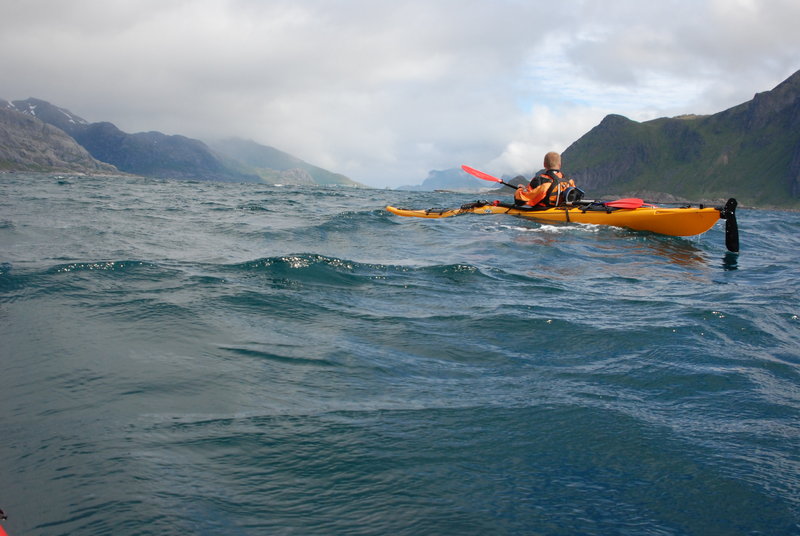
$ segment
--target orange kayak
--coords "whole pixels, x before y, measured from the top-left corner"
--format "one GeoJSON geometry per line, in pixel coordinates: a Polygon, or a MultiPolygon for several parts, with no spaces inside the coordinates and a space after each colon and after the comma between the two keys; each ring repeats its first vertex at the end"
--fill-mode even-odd
{"type": "MultiPolygon", "coordinates": [[[[635,208],[621,208],[613,203],[591,202],[569,206],[542,208],[530,208],[495,202],[491,203],[482,201],[466,204],[458,208],[444,209],[411,210],[388,206],[385,209],[397,216],[427,218],[443,218],[469,214],[506,214],[531,219],[545,223],[577,223],[614,226],[640,231],[646,231],[673,236],[691,236],[701,234],[712,228],[718,220],[725,219],[735,224],[735,213],[736,201],[731,198],[726,206],[717,208],[700,206],[694,207],[669,208],[643,204],[635,208]]],[[[738,251],[738,229],[736,229],[735,244],[731,240],[728,244],[730,251],[738,251]]]]}

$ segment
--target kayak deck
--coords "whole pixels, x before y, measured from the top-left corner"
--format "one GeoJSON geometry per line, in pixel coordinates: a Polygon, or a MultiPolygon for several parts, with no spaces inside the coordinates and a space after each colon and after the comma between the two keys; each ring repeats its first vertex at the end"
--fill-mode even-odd
{"type": "Polygon", "coordinates": [[[618,208],[606,206],[600,203],[542,209],[528,208],[501,203],[476,202],[464,205],[460,208],[444,209],[411,210],[388,206],[386,210],[398,216],[428,218],[443,218],[469,214],[508,214],[548,223],[578,223],[615,226],[640,231],[646,231],[673,236],[691,236],[701,234],[711,229],[721,217],[721,210],[713,207],[693,207],[671,208],[652,206],[644,206],[636,208],[618,208]]]}

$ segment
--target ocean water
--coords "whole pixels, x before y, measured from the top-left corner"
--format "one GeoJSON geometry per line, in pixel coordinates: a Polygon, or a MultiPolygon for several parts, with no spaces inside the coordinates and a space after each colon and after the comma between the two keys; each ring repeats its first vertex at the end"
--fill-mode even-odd
{"type": "Polygon", "coordinates": [[[10,518],[2,524],[10,535],[496,535],[671,535],[800,534],[800,214],[739,209],[742,253],[726,254],[722,222],[703,236],[686,239],[583,225],[548,226],[508,216],[469,215],[441,220],[403,219],[382,210],[387,203],[410,208],[451,207],[476,199],[474,195],[38,175],[0,174],[0,506],[10,518]]]}

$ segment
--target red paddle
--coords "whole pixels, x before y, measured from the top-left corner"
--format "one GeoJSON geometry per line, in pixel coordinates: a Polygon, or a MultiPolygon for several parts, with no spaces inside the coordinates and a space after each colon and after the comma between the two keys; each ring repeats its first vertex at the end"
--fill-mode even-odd
{"type": "Polygon", "coordinates": [[[607,206],[614,208],[632,209],[639,208],[644,206],[644,201],[639,198],[626,198],[617,200],[603,203],[607,206]]]}
{"type": "Polygon", "coordinates": [[[499,183],[515,189],[518,187],[507,183],[500,179],[465,165],[462,165],[462,169],[466,172],[478,178],[485,180],[499,183]]]}

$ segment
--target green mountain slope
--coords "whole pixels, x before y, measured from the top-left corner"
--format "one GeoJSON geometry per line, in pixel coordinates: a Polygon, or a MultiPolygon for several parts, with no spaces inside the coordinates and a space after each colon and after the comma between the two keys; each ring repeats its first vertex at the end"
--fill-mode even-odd
{"type": "Polygon", "coordinates": [[[618,115],[609,115],[598,125],[570,146],[564,153],[565,169],[590,194],[639,195],[655,200],[676,196],[684,199],[715,201],[733,196],[746,205],[800,208],[800,70],[771,91],[757,94],[752,100],[711,116],[686,116],[658,119],[640,123],[618,115]]]}

